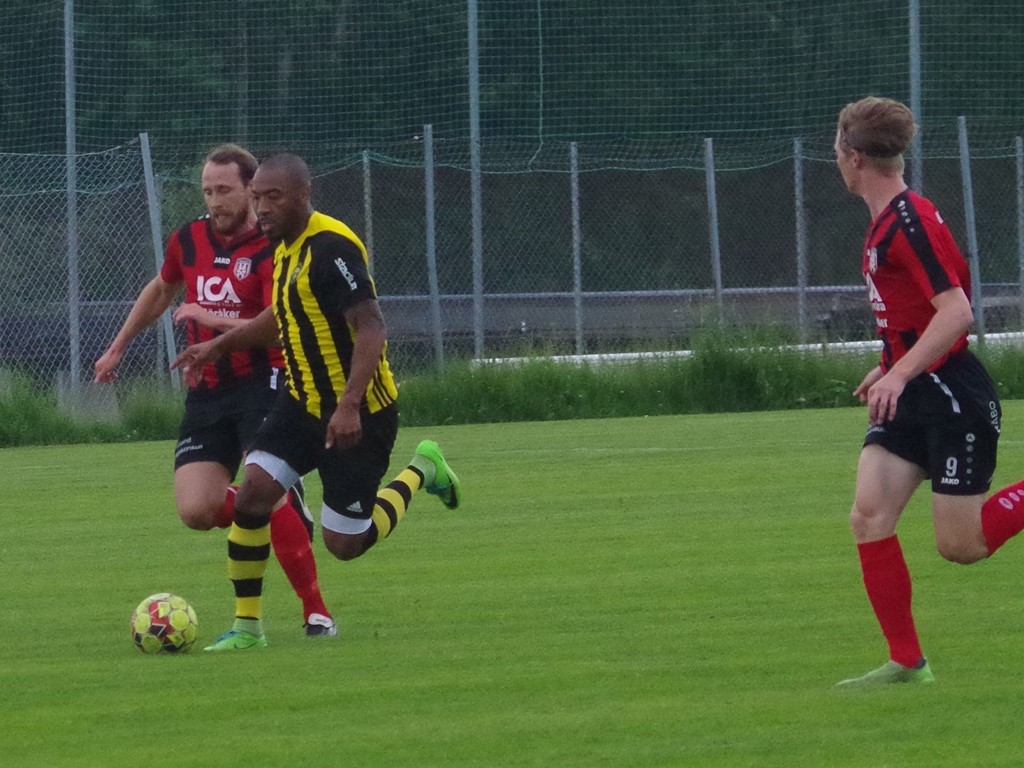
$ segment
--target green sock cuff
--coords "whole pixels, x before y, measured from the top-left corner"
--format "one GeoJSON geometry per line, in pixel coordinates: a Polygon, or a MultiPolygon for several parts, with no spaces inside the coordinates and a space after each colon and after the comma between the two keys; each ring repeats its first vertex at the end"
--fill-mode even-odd
{"type": "Polygon", "coordinates": [[[424,486],[429,486],[433,484],[436,478],[436,467],[433,461],[426,457],[418,454],[415,454],[409,464],[409,466],[417,470],[423,475],[424,481],[424,486]]]}
{"type": "Polygon", "coordinates": [[[261,621],[257,619],[236,618],[233,627],[235,631],[243,632],[258,637],[263,637],[263,630],[261,621]]]}

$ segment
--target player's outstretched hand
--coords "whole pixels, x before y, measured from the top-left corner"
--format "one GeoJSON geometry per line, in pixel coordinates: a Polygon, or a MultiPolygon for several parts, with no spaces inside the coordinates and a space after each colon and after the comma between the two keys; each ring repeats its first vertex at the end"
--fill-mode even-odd
{"type": "Polygon", "coordinates": [[[883,377],[884,373],[881,366],[875,366],[865,377],[852,394],[859,399],[862,403],[866,403],[868,399],[868,390],[879,380],[883,377]]]}
{"type": "Polygon", "coordinates": [[[180,369],[185,378],[188,385],[193,386],[198,383],[203,366],[215,360],[220,356],[216,349],[216,339],[189,346],[181,352],[171,365],[171,369],[180,369]]]}
{"type": "Polygon", "coordinates": [[[889,371],[871,386],[867,393],[868,417],[871,425],[881,425],[896,418],[898,400],[905,387],[906,381],[893,371],[889,371]]]}
{"type": "Polygon", "coordinates": [[[212,327],[210,319],[212,315],[209,311],[196,303],[184,303],[175,310],[172,316],[174,323],[178,325],[182,325],[189,321],[194,321],[203,326],[212,327]]]}
{"type": "Polygon", "coordinates": [[[94,382],[110,383],[117,379],[116,369],[121,359],[121,354],[113,348],[109,348],[94,364],[94,382]]]}

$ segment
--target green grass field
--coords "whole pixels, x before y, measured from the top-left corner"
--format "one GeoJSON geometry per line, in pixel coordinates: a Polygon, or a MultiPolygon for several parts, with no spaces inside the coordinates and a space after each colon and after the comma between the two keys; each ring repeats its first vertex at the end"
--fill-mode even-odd
{"type": "MultiPolygon", "coordinates": [[[[190,597],[200,616],[200,646],[229,627],[233,604],[226,573],[224,533],[185,530],[171,508],[170,442],[0,449],[4,491],[0,568],[0,765],[28,766],[480,766],[1019,766],[1024,546],[1013,542],[993,560],[964,569],[934,555],[926,496],[918,495],[900,531],[915,582],[917,623],[939,683],[930,688],[901,687],[869,693],[837,692],[832,684],[885,661],[886,651],[864,595],[847,519],[864,414],[860,408],[831,410],[404,429],[394,456],[400,463],[423,436],[437,437],[465,483],[466,507],[454,513],[422,494],[393,536],[356,562],[333,562],[317,542],[322,588],[343,629],[339,639],[304,639],[298,605],[276,563],[268,571],[264,615],[272,647],[263,652],[149,657],[136,652],[127,634],[130,611],[147,594],[168,589],[190,597]]],[[[1024,402],[1007,403],[998,485],[1024,474],[1024,402]]]]}

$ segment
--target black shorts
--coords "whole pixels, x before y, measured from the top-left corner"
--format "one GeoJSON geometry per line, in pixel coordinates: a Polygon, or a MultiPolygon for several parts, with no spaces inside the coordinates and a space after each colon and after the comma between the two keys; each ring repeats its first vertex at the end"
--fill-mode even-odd
{"type": "Polygon", "coordinates": [[[259,427],[277,399],[277,383],[283,376],[279,371],[272,380],[255,381],[236,386],[226,391],[198,396],[191,393],[186,397],[184,417],[179,428],[179,438],[175,451],[175,469],[194,462],[216,462],[226,467],[233,478],[237,472],[243,455],[254,438],[259,427]]]}
{"type": "Polygon", "coordinates": [[[251,447],[251,451],[262,451],[282,459],[301,476],[316,468],[323,483],[323,503],[343,516],[359,520],[370,520],[381,481],[388,469],[392,450],[398,431],[398,409],[393,405],[372,414],[365,410],[361,411],[362,439],[356,446],[343,450],[325,448],[326,422],[310,414],[286,389],[278,397],[272,410],[259,430],[251,447]]]}
{"type": "Polygon", "coordinates": [[[955,356],[933,373],[923,373],[908,382],[897,403],[896,417],[885,425],[869,427],[863,445],[879,445],[894,454],[921,467],[930,479],[933,492],[946,495],[977,495],[989,490],[996,466],[997,445],[1001,427],[1001,409],[994,383],[980,361],[968,350],[955,356]]]}

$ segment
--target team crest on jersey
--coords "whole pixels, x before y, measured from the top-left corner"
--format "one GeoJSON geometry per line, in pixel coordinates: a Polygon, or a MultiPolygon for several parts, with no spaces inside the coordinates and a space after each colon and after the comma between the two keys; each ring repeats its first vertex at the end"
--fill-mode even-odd
{"type": "Polygon", "coordinates": [[[251,259],[247,258],[240,258],[235,262],[234,269],[234,274],[237,279],[241,280],[246,278],[251,273],[251,259]]]}

